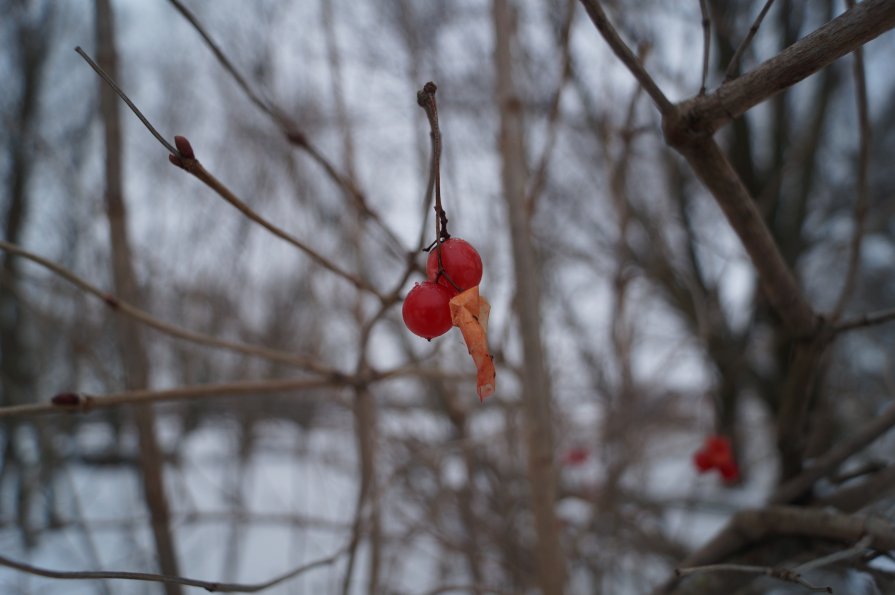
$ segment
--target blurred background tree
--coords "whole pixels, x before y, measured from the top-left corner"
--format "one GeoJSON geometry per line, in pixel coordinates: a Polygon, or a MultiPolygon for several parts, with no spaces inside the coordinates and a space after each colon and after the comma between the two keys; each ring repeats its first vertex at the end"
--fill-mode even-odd
{"type": "Polygon", "coordinates": [[[891,34],[860,45],[892,27],[895,11],[880,0],[850,6],[832,2],[537,2],[532,0],[444,3],[382,1],[148,3],[0,0],[0,143],[0,405],[0,591],[12,593],[186,593],[181,583],[41,578],[37,569],[147,572],[253,587],[295,570],[265,590],[278,593],[736,593],[804,592],[808,583],[847,593],[893,593],[892,456],[892,319],[895,230],[890,224],[895,108],[891,34]],[[478,403],[473,366],[457,331],[428,343],[408,333],[400,320],[400,298],[424,276],[422,248],[433,242],[428,126],[415,94],[428,79],[436,82],[443,145],[442,191],[452,233],[477,247],[486,267],[481,289],[493,304],[489,342],[498,367],[497,396],[478,403]],[[837,17],[855,25],[844,36],[819,39],[810,77],[779,84],[783,91],[712,124],[698,118],[730,99],[724,93],[766,61],[837,17]],[[71,47],[84,46],[165,136],[186,135],[202,165],[232,193],[231,206],[209,185],[166,162],[165,151],[71,47]],[[22,408],[68,392],[130,397],[143,388],[158,403],[97,408],[89,413],[24,414],[22,408]],[[699,474],[692,457],[712,434],[732,442],[738,477],[699,474]],[[688,128],[631,76],[632,63],[646,68],[672,103],[692,98],[688,128]],[[634,53],[627,69],[594,26],[603,12],[634,53]],[[723,562],[748,566],[735,574],[703,569],[677,581],[673,570],[723,562]],[[713,135],[732,168],[700,169],[713,135]],[[29,254],[45,257],[98,290],[98,297],[36,261],[29,254]],[[767,240],[730,212],[746,203],[767,240]],[[802,580],[759,571],[803,565],[802,580]],[[720,196],[713,181],[741,180],[731,196],[720,196]],[[773,283],[768,271],[789,273],[797,284],[773,283]]]}

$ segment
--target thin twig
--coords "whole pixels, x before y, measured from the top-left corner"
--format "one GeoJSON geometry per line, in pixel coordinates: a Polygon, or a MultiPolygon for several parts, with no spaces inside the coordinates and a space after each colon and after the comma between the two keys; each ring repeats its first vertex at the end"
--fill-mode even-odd
{"type": "Polygon", "coordinates": [[[436,235],[438,243],[450,237],[447,228],[447,217],[442,205],[440,182],[440,163],[442,147],[442,142],[438,119],[437,105],[435,97],[437,86],[430,80],[417,94],[417,102],[424,110],[430,123],[432,146],[432,176],[434,180],[435,209],[436,215],[435,219],[436,235]]]}
{"type": "Polygon", "coordinates": [[[436,236],[434,247],[436,252],[437,264],[436,282],[442,277],[446,280],[458,291],[462,290],[445,271],[442,260],[441,246],[444,241],[450,238],[450,234],[447,229],[448,219],[442,203],[440,180],[440,165],[442,146],[441,135],[438,120],[437,104],[435,96],[438,87],[431,81],[426,83],[422,89],[417,92],[417,104],[425,110],[430,126],[430,135],[432,143],[432,158],[430,179],[434,180],[435,212],[435,226],[436,236]]]}
{"type": "Polygon", "coordinates": [[[353,182],[350,176],[344,174],[311,143],[307,135],[284,111],[271,101],[263,98],[256,92],[205,29],[193,13],[178,0],[168,0],[190,24],[200,36],[226,71],[231,75],[250,101],[272,120],[290,143],[305,151],[347,195],[351,197],[361,214],[368,217],[381,228],[388,238],[390,247],[403,245],[397,235],[384,223],[379,215],[370,208],[364,195],[353,182]]]}
{"type": "Polygon", "coordinates": [[[571,30],[576,12],[575,8],[576,0],[568,0],[568,5],[559,34],[558,44],[560,48],[560,79],[551,98],[546,118],[547,122],[546,142],[531,176],[531,182],[527,191],[525,201],[529,219],[533,216],[537,209],[537,205],[547,179],[547,172],[551,157],[554,151],[559,132],[560,110],[562,95],[572,76],[571,30]]]}
{"type": "Polygon", "coordinates": [[[120,88],[113,79],[98,66],[79,45],[75,50],[117,94],[130,108],[143,124],[170,153],[177,156],[181,156],[181,153],[165,139],[149,121],[129,98],[120,88]]]}
{"type": "Polygon", "coordinates": [[[832,587],[822,587],[812,585],[803,580],[797,572],[783,568],[766,567],[736,564],[715,564],[706,566],[676,569],[677,575],[681,577],[696,574],[711,572],[735,572],[753,574],[761,574],[787,582],[791,582],[802,586],[813,592],[820,592],[833,593],[832,587]]]}
{"type": "Polygon", "coordinates": [[[812,337],[818,333],[819,319],[804,295],[782,254],[754,200],[728,159],[713,138],[700,138],[695,140],[682,137],[682,143],[674,146],[687,160],[693,170],[713,195],[732,227],[739,237],[755,268],[768,301],[794,335],[800,337],[812,337]]]}
{"type": "Polygon", "coordinates": [[[859,481],[854,481],[834,491],[814,500],[818,507],[832,507],[844,512],[855,512],[864,508],[873,502],[879,501],[892,493],[895,486],[895,465],[888,465],[859,481]]]}
{"type": "Polygon", "coordinates": [[[637,58],[633,52],[621,38],[605,14],[599,0],[581,0],[591,19],[611,49],[640,83],[653,100],[662,115],[670,114],[674,110],[674,106],[661,90],[637,58]]]}
{"type": "Polygon", "coordinates": [[[725,82],[726,82],[736,77],[742,55],[748,47],[758,30],[764,18],[774,1],[775,0],[767,0],[750,28],[747,34],[737,48],[726,69],[725,76],[725,82]]]}
{"type": "Polygon", "coordinates": [[[716,90],[701,97],[695,97],[679,105],[679,109],[684,113],[690,132],[709,136],[731,120],[740,116],[753,107],[810,76],[833,62],[895,27],[895,3],[890,0],[864,0],[793,44],[747,73],[723,84],[716,90]]]}
{"type": "MultiPolygon", "coordinates": [[[[856,197],[853,210],[853,230],[849,248],[849,257],[845,279],[838,299],[831,315],[831,321],[835,324],[841,317],[854,291],[860,267],[860,260],[869,200],[869,185],[868,181],[870,157],[871,131],[868,104],[866,79],[863,55],[863,47],[855,49],[853,66],[858,124],[859,145],[856,180],[856,197]]],[[[848,8],[854,8],[854,0],[847,0],[848,8]]]]}
{"type": "Polygon", "coordinates": [[[498,595],[511,595],[513,592],[502,589],[487,586],[479,584],[469,585],[461,585],[441,585],[427,592],[426,595],[438,595],[455,591],[466,593],[474,593],[498,595]]]}
{"type": "Polygon", "coordinates": [[[289,365],[327,375],[335,378],[340,374],[311,358],[266,347],[225,340],[189,330],[163,321],[107,292],[101,290],[62,266],[13,244],[0,240],[0,250],[13,254],[39,264],[84,292],[102,300],[105,305],[114,310],[164,334],[204,346],[224,349],[289,365]]]}
{"type": "Polygon", "coordinates": [[[195,176],[212,189],[220,196],[250,219],[303,252],[320,265],[350,282],[358,289],[370,292],[381,300],[383,296],[371,286],[358,277],[344,270],[300,240],[262,217],[243,202],[226,186],[205,169],[192,154],[188,155],[167,143],[142,114],[135,105],[120,89],[109,76],[96,66],[81,49],[77,47],[76,51],[84,57],[104,80],[109,83],[152,133],[169,151],[172,155],[171,161],[195,176]]]}
{"type": "Polygon", "coordinates": [[[0,407],[0,418],[4,418],[60,412],[87,412],[97,409],[111,408],[126,404],[155,403],[179,400],[191,400],[212,397],[259,394],[286,391],[304,391],[344,385],[331,379],[318,379],[299,378],[297,379],[278,379],[254,381],[241,381],[228,383],[187,386],[161,390],[147,389],[128,391],[103,395],[92,395],[84,393],[62,393],[55,396],[50,402],[0,407]]]}
{"type": "Polygon", "coordinates": [[[816,481],[832,472],[843,462],[851,456],[867,446],[895,426],[895,403],[892,403],[859,430],[853,435],[839,442],[798,475],[780,486],[772,497],[771,502],[780,504],[790,502],[797,498],[812,486],[816,481]]]}
{"type": "Polygon", "coordinates": [[[256,93],[221,49],[204,29],[193,13],[177,0],[168,0],[175,8],[193,27],[206,43],[221,64],[233,78],[249,99],[260,109],[281,125],[287,119],[283,113],[274,107],[267,100],[263,99],[256,93]]]}
{"type": "Polygon", "coordinates": [[[176,164],[197,178],[214,191],[227,202],[233,206],[249,219],[263,227],[276,236],[302,251],[316,263],[340,277],[348,281],[358,289],[366,291],[374,295],[381,301],[385,298],[375,289],[358,276],[348,272],[317,252],[303,241],[267,220],[255,211],[239,198],[224,184],[203,167],[196,158],[182,157],[176,164]]]}
{"type": "Polygon", "coordinates": [[[868,535],[872,537],[872,547],[882,551],[895,549],[895,524],[877,516],[837,512],[830,509],[812,508],[800,506],[772,506],[767,508],[743,510],[735,514],[724,528],[685,561],[684,566],[701,566],[722,560],[749,545],[773,536],[789,536],[842,542],[851,545],[868,535]]]}
{"type": "Polygon", "coordinates": [[[784,568],[780,568],[734,564],[713,564],[710,565],[686,568],[679,568],[675,570],[678,577],[683,577],[695,574],[699,574],[713,572],[733,572],[764,575],[784,581],[794,583],[802,586],[813,592],[820,592],[833,593],[832,587],[826,586],[822,587],[812,585],[801,579],[800,574],[795,571],[784,568]]]}
{"type": "Polygon", "coordinates": [[[711,32],[711,21],[707,4],[707,0],[699,0],[702,21],[701,21],[703,33],[703,51],[702,70],[701,85],[699,93],[700,96],[706,94],[706,88],[709,65],[711,32]]]}
{"type": "Polygon", "coordinates": [[[861,556],[872,543],[872,536],[866,534],[852,547],[802,564],[796,567],[795,571],[802,572],[819,568],[861,556]]]}
{"type": "Polygon", "coordinates": [[[885,310],[869,313],[841,322],[833,328],[834,335],[854,330],[887,323],[895,320],[895,308],[891,308],[885,310]]]}
{"type": "Polygon", "coordinates": [[[58,571],[30,565],[0,556],[0,565],[33,575],[49,578],[71,580],[102,580],[115,579],[174,584],[203,588],[209,592],[252,593],[262,591],[294,578],[313,569],[334,564],[344,553],[345,547],[330,556],[307,563],[273,579],[260,583],[225,583],[147,573],[118,571],[58,571]]]}

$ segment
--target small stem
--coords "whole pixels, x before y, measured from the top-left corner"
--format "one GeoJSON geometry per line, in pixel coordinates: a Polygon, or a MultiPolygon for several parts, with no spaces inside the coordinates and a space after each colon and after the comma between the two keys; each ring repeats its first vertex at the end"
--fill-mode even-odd
{"type": "Polygon", "coordinates": [[[751,26],[747,34],[735,51],[734,55],[731,59],[725,73],[725,82],[736,78],[738,71],[742,55],[748,47],[759,28],[764,18],[774,1],[775,0],[766,0],[766,2],[751,26]]]}
{"type": "Polygon", "coordinates": [[[703,41],[703,53],[702,72],[701,85],[699,93],[700,96],[705,95],[706,91],[707,78],[709,65],[711,33],[711,22],[706,0],[699,0],[700,8],[702,19],[703,41]]]}
{"type": "Polygon", "coordinates": [[[430,80],[417,94],[417,102],[425,110],[430,126],[433,152],[431,164],[434,182],[436,240],[439,244],[450,237],[447,227],[448,219],[442,205],[440,181],[440,163],[442,143],[438,120],[437,106],[435,96],[437,86],[430,80]]]}
{"type": "Polygon", "coordinates": [[[183,155],[161,135],[130,99],[120,88],[110,76],[106,73],[78,46],[75,50],[117,94],[130,108],[146,127],[165,148],[172,154],[179,157],[183,155]]]}
{"type": "Polygon", "coordinates": [[[430,80],[417,94],[417,102],[425,110],[430,126],[433,151],[432,162],[432,179],[434,179],[435,211],[435,223],[436,239],[434,243],[438,267],[435,283],[443,276],[458,292],[462,290],[445,272],[442,259],[441,248],[442,243],[450,237],[447,227],[448,219],[442,205],[440,181],[441,136],[438,121],[437,106],[435,96],[437,86],[430,80]]]}

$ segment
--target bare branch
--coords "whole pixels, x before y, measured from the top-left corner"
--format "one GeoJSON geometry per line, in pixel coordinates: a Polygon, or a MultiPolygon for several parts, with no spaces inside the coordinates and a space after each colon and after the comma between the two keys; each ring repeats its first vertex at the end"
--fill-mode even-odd
{"type": "Polygon", "coordinates": [[[699,93],[700,96],[706,94],[706,88],[709,65],[711,33],[711,21],[707,4],[707,0],[699,0],[701,16],[701,22],[703,33],[703,53],[702,68],[701,85],[699,93]]]}
{"type": "Polygon", "coordinates": [[[16,245],[0,240],[0,250],[13,254],[39,264],[75,286],[82,291],[98,298],[111,309],[164,334],[204,346],[224,349],[289,365],[326,375],[337,376],[338,372],[321,364],[312,358],[266,347],[225,340],[189,330],[163,321],[109,293],[103,291],[58,264],[39,256],[16,245]]]}
{"type": "Polygon", "coordinates": [[[353,182],[351,176],[343,173],[312,144],[305,133],[284,111],[272,102],[260,96],[239,72],[220,47],[212,38],[193,13],[178,0],[168,0],[194,28],[224,68],[233,78],[248,98],[280,128],[288,141],[303,150],[323,169],[333,182],[352,198],[356,206],[362,215],[370,217],[386,234],[391,246],[402,246],[400,239],[382,220],[378,214],[370,208],[363,194],[353,182]]]}
{"type": "Polygon", "coordinates": [[[747,34],[737,48],[726,69],[725,76],[725,82],[726,82],[736,77],[742,55],[748,47],[759,28],[764,18],[775,0],[767,0],[750,28],[747,34]]]}
{"type": "Polygon", "coordinates": [[[883,324],[895,320],[895,308],[883,310],[876,312],[868,313],[852,319],[844,321],[834,327],[833,332],[837,334],[868,327],[883,324]]]}
{"type": "Polygon", "coordinates": [[[336,264],[317,252],[307,244],[269,221],[260,215],[239,198],[225,185],[204,168],[198,160],[192,157],[183,156],[177,159],[175,164],[196,177],[249,219],[266,229],[271,233],[302,251],[316,263],[340,277],[348,281],[358,289],[366,291],[376,296],[380,301],[384,301],[384,297],[374,288],[359,277],[343,269],[336,264]]]}
{"type": "Polygon", "coordinates": [[[581,0],[592,21],[611,49],[643,87],[653,100],[662,115],[670,114],[674,109],[673,105],[664,94],[640,62],[637,57],[622,39],[608,19],[599,0],[581,0]]]}
{"type": "Polygon", "coordinates": [[[571,56],[571,30],[574,19],[576,0],[568,0],[567,11],[562,22],[558,42],[560,54],[560,79],[551,97],[546,117],[547,133],[543,149],[532,170],[531,181],[526,196],[527,213],[530,219],[537,210],[537,204],[547,179],[547,172],[551,157],[553,153],[558,136],[560,116],[560,108],[563,92],[572,77],[571,56]]]}
{"type": "MultiPolygon", "coordinates": [[[[833,322],[837,321],[844,311],[854,291],[860,265],[861,250],[869,201],[869,179],[870,147],[872,135],[869,114],[866,79],[864,66],[863,49],[860,47],[855,50],[853,67],[858,123],[859,144],[856,180],[856,197],[853,212],[853,229],[849,249],[849,256],[845,278],[842,289],[831,316],[833,322]]],[[[854,0],[846,0],[850,8],[854,8],[854,0]]]]}
{"type": "Polygon", "coordinates": [[[790,502],[797,498],[807,490],[819,479],[834,471],[842,462],[868,445],[881,436],[895,425],[895,403],[888,406],[884,411],[875,417],[853,436],[839,442],[800,474],[779,487],[771,499],[771,503],[780,504],[790,502]]]}
{"type": "Polygon", "coordinates": [[[146,126],[171,154],[171,162],[194,175],[252,221],[262,226],[276,236],[299,249],[317,263],[333,273],[349,281],[357,288],[373,294],[383,301],[383,296],[376,290],[357,276],[347,272],[300,240],[262,217],[240,200],[232,191],[209,172],[195,159],[188,141],[178,136],[178,148],[172,147],[156,130],[141,113],[135,105],[120,89],[109,76],[93,63],[81,48],[75,50],[84,57],[104,80],[109,83],[146,126]],[[186,151],[178,150],[186,147],[186,151]]]}
{"type": "Polygon", "coordinates": [[[836,491],[817,500],[818,506],[831,506],[845,512],[854,512],[860,510],[874,502],[884,500],[895,488],[895,465],[890,465],[878,471],[860,482],[854,482],[836,491]]]}
{"type": "Polygon", "coordinates": [[[202,38],[214,55],[225,69],[233,78],[249,99],[255,105],[280,125],[289,120],[279,109],[271,105],[269,101],[263,99],[252,88],[219,46],[213,40],[192,12],[187,9],[179,0],[168,0],[174,7],[193,27],[202,38]]]}
{"type": "Polygon", "coordinates": [[[475,593],[499,595],[509,595],[513,592],[507,590],[490,587],[478,584],[473,585],[441,585],[427,592],[426,595],[439,595],[456,591],[466,593],[475,593]]]}
{"type": "Polygon", "coordinates": [[[715,141],[709,137],[695,139],[687,138],[675,138],[673,134],[669,134],[669,141],[687,160],[694,171],[713,195],[733,228],[739,236],[757,271],[763,288],[770,303],[793,333],[798,336],[809,336],[817,330],[818,319],[811,306],[806,300],[793,275],[786,264],[752,197],[715,141]]]}
{"type": "Polygon", "coordinates": [[[872,543],[872,536],[866,535],[852,547],[799,565],[796,570],[802,572],[826,566],[855,558],[864,554],[866,550],[872,543]]]}
{"type": "Polygon", "coordinates": [[[143,389],[103,395],[92,395],[84,393],[62,393],[54,397],[50,402],[4,407],[0,407],[0,418],[5,418],[59,412],[87,412],[97,409],[115,408],[121,405],[145,403],[156,403],[179,400],[191,400],[223,396],[252,395],[285,391],[303,391],[344,385],[331,379],[317,379],[299,378],[297,379],[277,379],[188,386],[159,390],[143,389]]]}
{"type": "Polygon", "coordinates": [[[784,568],[780,568],[735,564],[714,564],[712,565],[684,568],[679,568],[675,570],[677,576],[681,577],[710,572],[735,572],[751,574],[759,574],[764,575],[787,582],[794,583],[804,587],[813,592],[820,592],[833,593],[832,588],[827,586],[823,587],[819,586],[815,586],[803,580],[798,572],[784,568]]]}
{"type": "Polygon", "coordinates": [[[300,566],[271,580],[260,583],[229,583],[206,581],[195,579],[147,573],[116,571],[58,571],[34,566],[13,560],[0,555],[0,565],[29,574],[49,578],[69,580],[104,580],[115,579],[183,585],[202,588],[209,592],[232,593],[251,593],[263,591],[294,578],[313,569],[334,564],[344,554],[344,547],[331,555],[300,566]]]}
{"type": "MultiPolygon", "coordinates": [[[[692,129],[711,134],[723,125],[779,92],[799,82],[845,55],[852,52],[895,26],[895,3],[890,0],[865,0],[795,43],[748,73],[726,83],[710,94],[688,100],[678,107],[687,114],[687,119],[692,129]]],[[[592,0],[581,0],[588,3],[592,0]]]]}
{"type": "Polygon", "coordinates": [[[169,152],[174,155],[180,156],[180,152],[165,139],[149,121],[109,75],[100,68],[79,45],[75,50],[116,93],[128,106],[144,125],[169,152]]]}
{"type": "Polygon", "coordinates": [[[431,172],[430,177],[434,180],[435,220],[436,242],[439,244],[444,240],[450,237],[447,228],[447,218],[442,203],[440,180],[440,164],[442,148],[442,141],[439,124],[436,98],[437,86],[431,81],[425,84],[417,93],[417,103],[425,111],[430,127],[430,135],[432,148],[431,172]]]}
{"type": "MultiPolygon", "coordinates": [[[[732,517],[725,527],[708,542],[684,561],[682,567],[701,566],[718,563],[746,547],[772,536],[785,536],[811,538],[842,542],[851,546],[869,536],[871,542],[867,545],[881,551],[895,549],[895,525],[879,517],[839,513],[823,509],[785,506],[778,506],[762,509],[741,511],[732,517]]],[[[657,594],[671,592],[680,578],[674,577],[656,590],[657,594]]]]}

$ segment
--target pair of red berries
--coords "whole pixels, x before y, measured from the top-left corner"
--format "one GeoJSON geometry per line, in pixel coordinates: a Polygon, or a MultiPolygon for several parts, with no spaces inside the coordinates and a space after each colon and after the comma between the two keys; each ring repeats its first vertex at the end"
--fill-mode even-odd
{"type": "Polygon", "coordinates": [[[476,250],[467,242],[458,238],[449,238],[434,247],[429,253],[426,269],[428,280],[414,285],[404,301],[402,312],[404,323],[411,332],[428,340],[446,333],[453,325],[449,304],[451,299],[462,291],[478,285],[482,277],[483,267],[481,258],[476,250]]]}
{"type": "Polygon", "coordinates": [[[703,448],[695,453],[693,458],[694,464],[700,473],[705,473],[716,468],[724,481],[729,483],[737,481],[740,476],[739,469],[734,457],[730,440],[726,437],[718,435],[711,435],[706,438],[703,448]]]}

